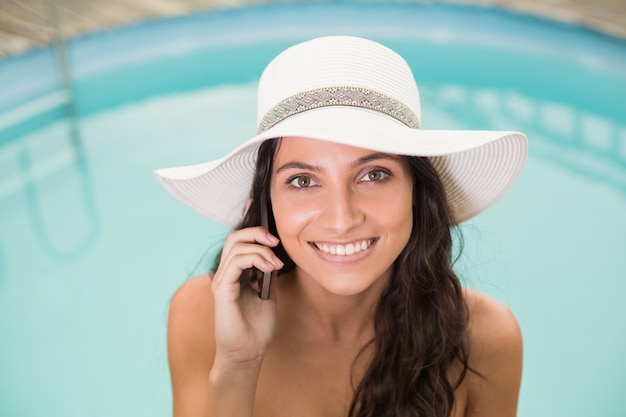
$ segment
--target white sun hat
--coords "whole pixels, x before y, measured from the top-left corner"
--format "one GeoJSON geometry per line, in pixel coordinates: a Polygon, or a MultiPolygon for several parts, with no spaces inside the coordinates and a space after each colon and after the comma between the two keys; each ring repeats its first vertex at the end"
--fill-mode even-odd
{"type": "Polygon", "coordinates": [[[429,157],[442,179],[456,222],[460,223],[478,214],[494,203],[511,187],[523,167],[527,153],[527,139],[521,132],[505,131],[428,130],[421,129],[420,103],[418,89],[409,66],[401,56],[381,44],[361,38],[344,36],[318,38],[292,46],[272,60],[262,74],[258,87],[257,134],[222,158],[201,164],[156,170],[155,177],[170,193],[198,212],[220,223],[233,227],[242,219],[251,190],[258,149],[263,140],[292,136],[323,140],[393,154],[429,157]]]}

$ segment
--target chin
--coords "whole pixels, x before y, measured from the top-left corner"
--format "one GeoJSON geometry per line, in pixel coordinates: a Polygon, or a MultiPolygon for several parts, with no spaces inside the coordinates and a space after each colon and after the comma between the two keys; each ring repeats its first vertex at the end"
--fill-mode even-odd
{"type": "Polygon", "coordinates": [[[332,278],[329,280],[316,280],[318,285],[326,290],[328,293],[339,296],[356,296],[361,295],[375,288],[382,288],[382,277],[377,278],[365,277],[364,274],[343,274],[334,272],[324,275],[332,278]]]}

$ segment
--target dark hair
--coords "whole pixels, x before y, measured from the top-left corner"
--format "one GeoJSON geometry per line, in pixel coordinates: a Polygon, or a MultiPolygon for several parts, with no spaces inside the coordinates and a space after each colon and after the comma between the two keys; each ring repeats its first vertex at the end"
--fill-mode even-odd
{"type": "MultiPolygon", "coordinates": [[[[464,378],[468,369],[468,346],[466,333],[468,314],[460,283],[452,268],[453,260],[452,249],[454,221],[440,177],[428,159],[423,157],[407,157],[413,180],[413,227],[409,241],[394,263],[394,273],[379,302],[374,319],[375,338],[360,351],[362,355],[368,347],[373,349],[372,359],[362,379],[356,387],[348,417],[442,417],[450,415],[454,404],[454,392],[464,378]],[[451,371],[460,365],[459,372],[450,380],[451,371]]],[[[251,205],[237,229],[260,225],[260,204],[268,204],[270,233],[276,233],[270,201],[262,201],[263,191],[269,189],[272,166],[278,140],[268,140],[260,145],[251,195],[251,205]]],[[[291,270],[295,265],[280,244],[274,251],[285,264],[281,273],[291,270]]]]}

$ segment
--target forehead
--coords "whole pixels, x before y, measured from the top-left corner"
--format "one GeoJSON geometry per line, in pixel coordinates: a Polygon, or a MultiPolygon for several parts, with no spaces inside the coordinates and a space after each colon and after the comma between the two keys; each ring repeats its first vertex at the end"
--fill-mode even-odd
{"type": "Polygon", "coordinates": [[[316,139],[300,137],[284,137],[279,140],[274,157],[275,163],[277,164],[295,159],[323,164],[344,163],[350,163],[368,156],[373,155],[393,161],[403,162],[406,158],[393,154],[382,152],[316,139]]]}

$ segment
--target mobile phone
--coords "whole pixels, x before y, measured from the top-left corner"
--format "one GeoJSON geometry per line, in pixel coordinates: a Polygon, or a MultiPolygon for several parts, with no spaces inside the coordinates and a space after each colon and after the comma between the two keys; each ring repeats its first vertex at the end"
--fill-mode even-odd
{"type": "MultiPolygon", "coordinates": [[[[263,272],[260,281],[260,289],[258,294],[261,299],[266,300],[269,298],[271,282],[273,278],[277,275],[277,271],[270,272],[263,272]]],[[[267,208],[267,200],[264,192],[261,197],[261,226],[269,231],[269,224],[267,208]]]]}

